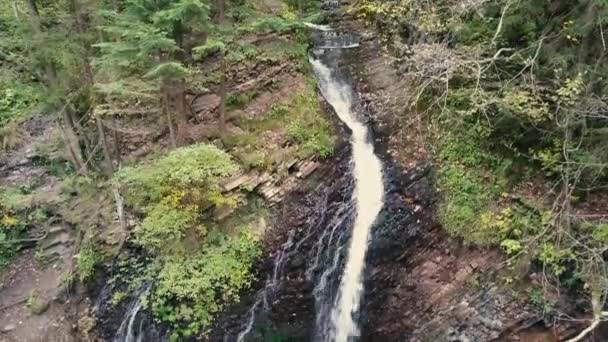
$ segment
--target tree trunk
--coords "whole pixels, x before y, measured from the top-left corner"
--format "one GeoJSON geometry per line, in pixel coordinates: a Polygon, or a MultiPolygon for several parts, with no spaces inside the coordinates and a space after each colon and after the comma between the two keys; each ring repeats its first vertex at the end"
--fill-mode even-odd
{"type": "MultiPolygon", "coordinates": [[[[35,0],[27,0],[28,12],[29,10],[31,24],[34,30],[37,34],[41,34],[42,30],[39,13],[35,0]]],[[[56,83],[56,71],[52,63],[45,63],[45,74],[47,86],[50,88],[56,83]]]]}
{"type": "Polygon", "coordinates": [[[103,125],[101,118],[97,115],[95,115],[95,119],[98,131],[100,141],[104,155],[106,163],[105,172],[109,179],[113,173],[113,166],[112,159],[109,147],[107,142],[103,125]]]}
{"type": "MultiPolygon", "coordinates": [[[[107,141],[102,119],[93,112],[97,128],[99,143],[102,147],[102,150],[104,155],[105,163],[104,171],[108,178],[112,176],[114,169],[112,155],[109,145],[107,141]]],[[[91,89],[94,87],[94,74],[89,60],[90,54],[90,45],[84,40],[83,45],[84,50],[83,57],[83,62],[86,82],[91,89]]],[[[77,31],[80,35],[84,35],[87,31],[88,27],[81,15],[81,8],[78,0],[71,0],[72,8],[77,31]]],[[[96,104],[96,98],[93,94],[90,99],[92,108],[94,108],[96,104]]],[[[86,137],[83,132],[83,136],[86,142],[86,137]]]]}
{"type": "MultiPolygon", "coordinates": [[[[70,113],[71,109],[68,102],[60,112],[60,118],[63,123],[62,128],[65,144],[69,155],[78,173],[83,175],[87,174],[88,170],[86,163],[84,163],[80,146],[80,142],[74,129],[74,125],[70,113]]],[[[26,0],[27,4],[32,26],[37,34],[42,34],[42,29],[39,13],[35,0],[26,0]]],[[[54,87],[56,83],[57,75],[54,65],[50,62],[45,64],[46,82],[47,87],[50,89],[54,87]]]]}
{"type": "Polygon", "coordinates": [[[165,85],[161,89],[163,95],[161,100],[162,104],[163,111],[167,119],[167,123],[169,128],[170,138],[171,144],[174,149],[177,146],[175,133],[173,123],[170,105],[169,100],[170,94],[169,96],[169,91],[165,85]]]}
{"type": "Polygon", "coordinates": [[[74,132],[75,136],[84,144],[84,151],[85,157],[90,156],[93,152],[94,149],[89,139],[85,133],[84,128],[81,124],[82,119],[76,116],[76,109],[72,104],[68,104],[70,123],[70,127],[74,132]]]}
{"type": "MultiPolygon", "coordinates": [[[[226,127],[225,110],[226,112],[226,74],[227,70],[226,61],[226,52],[222,50],[221,54],[220,69],[221,76],[220,83],[220,93],[219,116],[219,131],[221,139],[223,139],[225,135],[226,127]]],[[[223,26],[225,18],[225,0],[217,0],[218,14],[218,24],[223,26]]]]}
{"type": "Polygon", "coordinates": [[[84,161],[82,157],[81,150],[78,137],[75,132],[73,127],[71,118],[67,110],[67,106],[61,111],[61,115],[63,123],[62,128],[64,132],[64,140],[70,156],[77,172],[82,175],[86,175],[88,172],[88,168],[84,161]]]}
{"type": "Polygon", "coordinates": [[[30,12],[31,21],[34,28],[37,32],[40,32],[41,30],[39,14],[35,0],[27,0],[28,11],[30,12]]]}
{"type": "MultiPolygon", "coordinates": [[[[87,25],[85,21],[81,16],[81,12],[80,3],[76,0],[71,0],[71,5],[73,13],[75,24],[76,22],[76,29],[79,35],[84,35],[88,29],[87,25]]],[[[84,50],[83,55],[83,61],[85,76],[88,82],[89,86],[93,86],[94,81],[94,77],[92,68],[89,61],[90,53],[90,48],[89,44],[85,41],[83,41],[83,46],[84,50]]]]}
{"type": "Polygon", "coordinates": [[[218,21],[221,25],[222,24],[225,18],[225,0],[217,0],[218,14],[218,21]]]}
{"type": "Polygon", "coordinates": [[[175,82],[174,90],[173,94],[175,98],[173,98],[175,110],[177,117],[177,141],[179,145],[183,145],[186,141],[187,134],[188,116],[186,111],[185,94],[185,80],[180,80],[175,82]]]}
{"type": "Polygon", "coordinates": [[[17,7],[16,2],[13,1],[12,4],[12,6],[14,14],[16,21],[20,21],[19,13],[17,7]]]}
{"type": "Polygon", "coordinates": [[[226,62],[225,55],[226,54],[222,53],[221,60],[221,67],[220,74],[221,72],[220,91],[219,118],[219,129],[221,138],[223,139],[225,135],[226,127],[225,111],[226,111],[226,62]]]}
{"type": "MultiPolygon", "coordinates": [[[[114,157],[116,160],[120,168],[121,160],[121,153],[120,142],[121,144],[120,133],[115,128],[113,131],[114,152],[114,157]]],[[[116,117],[116,115],[112,115],[112,123],[114,127],[118,127],[116,117]]]]}

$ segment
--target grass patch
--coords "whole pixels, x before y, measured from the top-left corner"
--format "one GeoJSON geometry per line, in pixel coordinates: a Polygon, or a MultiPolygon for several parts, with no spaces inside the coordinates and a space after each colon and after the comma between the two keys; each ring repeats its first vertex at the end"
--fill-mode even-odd
{"type": "Polygon", "coordinates": [[[305,158],[314,157],[322,159],[330,157],[334,153],[335,138],[332,134],[330,124],[322,113],[313,85],[290,101],[273,104],[269,112],[260,118],[240,118],[239,125],[245,132],[227,136],[224,142],[241,163],[248,168],[267,169],[272,169],[278,166],[283,162],[294,157],[305,158]],[[285,150],[287,153],[278,153],[285,150]]]}

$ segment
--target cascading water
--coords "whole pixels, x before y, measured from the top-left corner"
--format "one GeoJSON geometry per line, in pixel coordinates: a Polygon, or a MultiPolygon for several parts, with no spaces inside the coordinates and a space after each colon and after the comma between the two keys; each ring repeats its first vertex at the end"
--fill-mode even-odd
{"type": "MultiPolygon", "coordinates": [[[[353,195],[355,202],[356,216],[344,269],[337,297],[331,312],[331,331],[323,333],[324,339],[332,341],[346,341],[351,337],[359,335],[358,325],[354,317],[358,311],[363,288],[362,281],[362,276],[365,265],[365,257],[371,228],[383,205],[384,187],[381,162],[374,153],[374,149],[368,135],[368,128],[358,120],[354,111],[353,94],[351,87],[337,76],[337,70],[332,70],[321,58],[310,58],[310,60],[318,80],[319,86],[324,96],[340,118],[352,131],[351,139],[353,162],[353,174],[355,182],[355,189],[353,195]]],[[[324,53],[323,47],[316,52],[322,57],[324,53]]]]}
{"type": "Polygon", "coordinates": [[[288,238],[275,253],[272,262],[273,266],[261,288],[251,297],[251,303],[239,321],[237,332],[231,329],[222,336],[225,341],[255,341],[274,336],[272,331],[298,339],[345,342],[359,336],[358,316],[363,287],[363,275],[370,232],[383,205],[384,187],[382,164],[376,155],[368,129],[358,116],[362,112],[355,93],[339,67],[342,50],[359,46],[358,37],[354,34],[338,32],[325,25],[304,24],[317,31],[312,34],[315,45],[310,60],[322,94],[351,132],[350,142],[352,155],[348,164],[341,164],[339,173],[330,187],[317,188],[311,195],[313,206],[300,208],[306,218],[305,223],[289,229],[288,238]],[[292,304],[294,298],[289,295],[298,290],[296,298],[305,298],[310,295],[314,298],[314,309],[308,312],[307,302],[298,310],[288,310],[290,319],[283,315],[285,304],[292,304]],[[310,313],[315,314],[314,320],[305,321],[307,331],[294,331],[291,318],[301,321],[310,313]],[[304,254],[307,262],[304,270],[296,260],[304,254]],[[277,317],[280,323],[284,318],[287,324],[273,325],[277,317]],[[307,285],[300,285],[303,277],[307,285]]]}
{"type": "Polygon", "coordinates": [[[145,341],[145,332],[143,331],[144,321],[141,317],[139,317],[143,304],[142,298],[148,294],[151,286],[149,284],[144,286],[140,292],[134,299],[134,300],[130,305],[116,334],[112,342],[141,342],[145,341]]]}
{"type": "MultiPolygon", "coordinates": [[[[324,214],[326,210],[325,205],[327,202],[327,193],[324,200],[318,202],[314,211],[322,214],[318,217],[309,217],[307,224],[308,228],[304,237],[295,244],[293,239],[294,235],[294,231],[290,230],[288,240],[283,244],[273,260],[273,272],[266,280],[264,287],[256,293],[255,299],[253,304],[249,309],[247,313],[248,318],[243,328],[236,337],[237,342],[245,341],[245,339],[252,330],[256,319],[256,313],[261,310],[266,311],[270,309],[269,304],[273,295],[277,292],[286,262],[295,254],[298,253],[302,245],[313,236],[313,229],[317,223],[325,221],[324,214]]],[[[224,341],[230,341],[230,336],[228,335],[224,336],[224,341]]]]}
{"type": "Polygon", "coordinates": [[[323,31],[332,31],[333,29],[327,25],[321,25],[305,22],[303,24],[308,27],[316,30],[323,31]]]}

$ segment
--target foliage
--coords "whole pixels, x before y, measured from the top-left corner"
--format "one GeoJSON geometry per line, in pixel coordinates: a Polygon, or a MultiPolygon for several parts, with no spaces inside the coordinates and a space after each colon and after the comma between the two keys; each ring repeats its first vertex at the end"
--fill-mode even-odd
{"type": "Polygon", "coordinates": [[[121,303],[127,296],[128,295],[124,292],[120,291],[117,291],[112,294],[112,296],[109,303],[114,306],[115,306],[121,303]]]}
{"type": "Polygon", "coordinates": [[[148,211],[150,207],[159,203],[166,199],[171,203],[178,205],[184,201],[190,201],[202,207],[211,204],[224,204],[228,201],[220,195],[219,180],[232,175],[237,171],[237,167],[228,154],[212,145],[200,144],[181,148],[171,151],[168,155],[138,166],[124,168],[116,174],[115,181],[127,188],[127,198],[131,204],[144,211],[148,211]],[[185,191],[181,196],[180,191],[185,191]],[[176,196],[179,198],[169,199],[176,196]]]}
{"type": "MultiPolygon", "coordinates": [[[[605,55],[606,48],[605,29],[608,7],[604,0],[546,2],[533,0],[513,1],[388,1],[362,0],[354,8],[355,14],[380,28],[386,42],[398,53],[395,64],[414,85],[412,91],[417,97],[416,109],[426,114],[427,128],[435,144],[440,167],[437,182],[444,195],[439,207],[440,220],[449,232],[471,244],[502,247],[510,261],[518,259],[527,266],[543,272],[549,281],[581,290],[584,282],[597,300],[606,294],[605,259],[604,228],[600,219],[584,219],[580,211],[590,210],[583,201],[597,196],[608,183],[606,143],[608,105],[605,55]],[[536,186],[543,190],[533,195],[536,186]],[[403,43],[412,44],[406,49],[402,48],[403,43]]],[[[593,308],[602,307],[593,300],[593,308]]]]}
{"type": "Polygon", "coordinates": [[[226,101],[226,105],[228,109],[238,109],[242,108],[248,104],[253,98],[253,96],[252,95],[242,94],[232,94],[227,97],[226,101]]]}
{"type": "Polygon", "coordinates": [[[149,299],[156,318],[169,324],[174,330],[174,336],[194,336],[209,326],[214,316],[225,303],[236,300],[241,289],[248,285],[251,279],[250,265],[260,253],[256,238],[244,227],[237,237],[230,237],[220,229],[206,230],[212,220],[202,212],[211,205],[236,205],[233,200],[221,194],[219,184],[221,180],[237,172],[237,166],[229,155],[212,145],[201,144],[177,149],[164,156],[135,167],[125,168],[115,175],[115,181],[127,188],[127,201],[145,213],[143,220],[134,230],[135,242],[158,256],[155,263],[157,270],[151,273],[156,285],[149,299]]]}
{"type": "Polygon", "coordinates": [[[96,267],[102,260],[101,256],[95,248],[94,242],[88,242],[82,246],[77,257],[77,267],[79,279],[82,282],[90,281],[95,274],[96,267]]]}
{"type": "Polygon", "coordinates": [[[76,283],[76,278],[74,272],[73,272],[70,270],[67,271],[67,272],[62,275],[61,280],[62,285],[67,289],[71,289],[76,283]]]}
{"type": "Polygon", "coordinates": [[[261,169],[272,169],[295,157],[304,158],[312,157],[327,158],[334,153],[335,138],[332,134],[329,123],[320,108],[314,88],[310,86],[287,101],[274,103],[268,112],[258,118],[241,118],[238,125],[244,129],[245,133],[229,135],[224,139],[225,143],[245,166],[261,169]],[[286,148],[278,146],[269,149],[266,139],[276,139],[279,133],[284,134],[283,140],[292,146],[286,148]]]}
{"type": "MultiPolygon", "coordinates": [[[[170,121],[175,113],[179,130],[189,114],[179,112],[185,101],[185,94],[198,84],[218,84],[226,75],[226,70],[206,71],[200,79],[194,73],[198,63],[218,57],[225,58],[229,73],[233,65],[250,61],[273,66],[286,60],[298,61],[303,71],[307,58],[306,28],[297,19],[296,7],[302,4],[303,15],[314,15],[320,4],[312,0],[293,1],[283,7],[279,16],[262,15],[256,8],[259,4],[246,1],[227,1],[226,20],[218,24],[216,3],[208,0],[35,1],[38,13],[29,13],[26,1],[18,0],[0,4],[0,134],[3,146],[14,146],[21,136],[17,126],[35,111],[43,115],[58,114],[64,133],[74,133],[74,141],[66,140],[61,147],[68,148],[96,171],[104,141],[116,139],[110,135],[104,137],[105,115],[119,118],[126,113],[163,113],[158,119],[170,121]],[[258,33],[292,34],[297,40],[260,49],[242,39],[258,33]]],[[[238,293],[252,281],[251,264],[260,254],[260,245],[247,223],[236,225],[211,217],[212,207],[237,206],[236,198],[222,193],[220,183],[239,170],[231,156],[212,145],[201,144],[180,148],[132,166],[123,166],[111,181],[124,193],[127,206],[139,220],[130,238],[151,257],[156,268],[140,265],[133,277],[133,288],[144,280],[159,280],[149,299],[156,317],[170,324],[181,336],[194,335],[207,328],[224,304],[238,299],[238,293]]],[[[256,127],[239,138],[239,144],[250,143],[266,128],[276,128],[289,143],[288,150],[308,156],[327,157],[334,148],[329,126],[320,113],[315,95],[311,90],[293,102],[275,105],[264,122],[248,123],[256,127]]],[[[20,238],[28,227],[46,219],[45,212],[31,206],[29,189],[0,189],[0,242],[20,238]]],[[[82,245],[77,258],[76,271],[65,275],[65,283],[69,288],[77,278],[84,283],[93,279],[103,251],[90,239],[82,245]]],[[[75,160],[73,170],[54,160],[42,158],[35,161],[63,179],[64,190],[71,190],[85,177],[71,178],[69,170],[82,171],[75,160]]],[[[273,154],[258,147],[253,152],[235,153],[247,167],[266,168],[273,154]]],[[[244,107],[255,95],[232,94],[226,102],[229,109],[244,107]]],[[[0,264],[5,264],[20,246],[3,243],[0,247],[0,264]]],[[[97,177],[85,178],[94,191],[106,190],[97,177]]],[[[115,305],[133,290],[130,286],[111,297],[115,305]]],[[[118,147],[120,141],[109,141],[118,147]]]]}
{"type": "Polygon", "coordinates": [[[165,258],[158,274],[158,281],[151,300],[152,308],[158,318],[174,327],[174,338],[181,336],[192,336],[207,328],[213,320],[214,315],[220,311],[225,303],[238,300],[239,291],[250,284],[252,277],[250,267],[251,263],[259,256],[259,248],[256,238],[244,229],[238,237],[230,238],[220,235],[208,238],[208,244],[203,250],[192,255],[172,255],[165,258]]]}
{"type": "Polygon", "coordinates": [[[10,242],[22,238],[30,223],[29,215],[32,211],[32,195],[28,193],[27,189],[22,188],[4,187],[0,187],[0,269],[6,266],[19,249],[19,244],[10,242]]]}
{"type": "Polygon", "coordinates": [[[550,314],[554,309],[554,303],[548,300],[544,297],[541,289],[537,288],[532,288],[528,290],[529,303],[544,315],[550,314]]]}
{"type": "MultiPolygon", "coordinates": [[[[160,249],[167,250],[183,239],[186,230],[195,226],[197,222],[198,215],[196,206],[178,207],[168,204],[163,203],[153,206],[143,221],[134,231],[135,235],[135,241],[139,244],[150,250],[158,250],[160,249]]],[[[199,233],[205,233],[202,228],[198,227],[199,233]]]]}
{"type": "Polygon", "coordinates": [[[226,44],[222,41],[215,38],[209,38],[204,45],[198,46],[193,49],[194,55],[196,59],[202,59],[211,55],[218,53],[223,53],[226,49],[226,44]]]}
{"type": "Polygon", "coordinates": [[[313,155],[317,155],[321,158],[328,158],[333,152],[333,141],[327,129],[326,128],[313,126],[314,123],[307,122],[302,118],[291,123],[288,127],[288,137],[294,142],[302,145],[301,155],[305,157],[313,155]]]}

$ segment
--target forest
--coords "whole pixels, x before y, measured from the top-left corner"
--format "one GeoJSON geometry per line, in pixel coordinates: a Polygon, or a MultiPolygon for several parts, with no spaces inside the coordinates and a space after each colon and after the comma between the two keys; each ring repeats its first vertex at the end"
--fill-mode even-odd
{"type": "Polygon", "coordinates": [[[0,6],[0,341],[36,341],[41,335],[59,341],[134,341],[133,334],[145,340],[339,341],[341,325],[332,315],[330,333],[318,332],[324,303],[340,303],[351,262],[360,216],[373,215],[366,229],[357,302],[350,313],[362,340],[447,340],[447,329],[462,331],[460,340],[485,341],[514,336],[525,342],[527,330],[541,326],[556,341],[601,341],[606,337],[608,284],[608,0],[358,0],[354,1],[272,0],[6,0],[0,6]],[[479,313],[484,309],[475,299],[496,288],[505,303],[492,333],[471,337],[452,320],[459,297],[467,297],[479,313]],[[374,176],[370,160],[358,175],[358,132],[335,102],[334,85],[354,119],[364,127],[363,140],[381,162],[382,202],[377,213],[365,208],[363,189],[374,176]],[[489,258],[463,280],[425,273],[426,261],[458,272],[479,255],[489,258]],[[446,251],[443,259],[426,257],[427,249],[446,251]],[[410,321],[397,308],[421,314],[410,321]],[[522,308],[525,320],[510,311],[510,305],[522,308]],[[414,184],[421,178],[430,185],[424,190],[414,184]],[[374,313],[386,304],[386,316],[374,313]],[[422,294],[430,282],[434,292],[422,294]],[[436,316],[445,321],[435,327],[436,316]]]}

